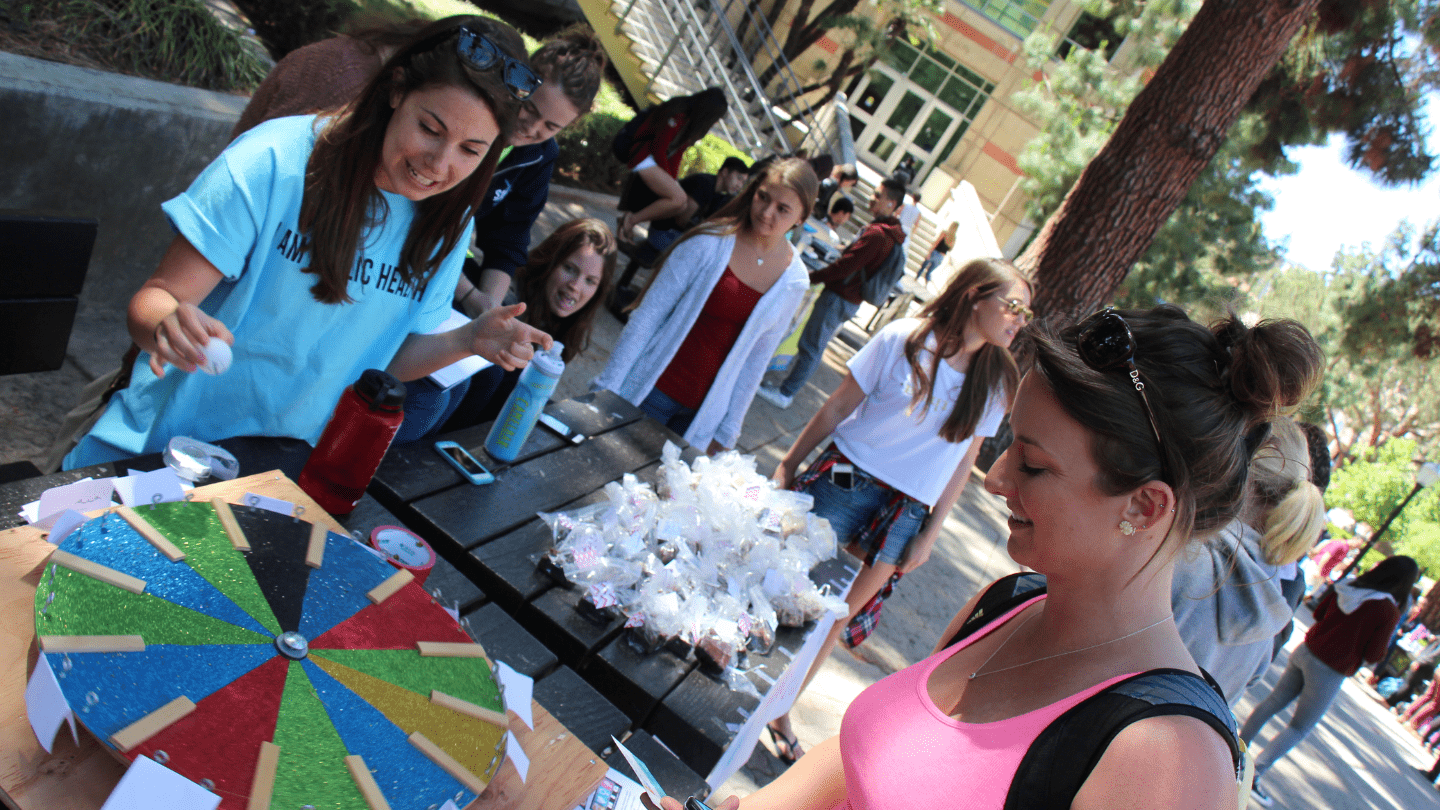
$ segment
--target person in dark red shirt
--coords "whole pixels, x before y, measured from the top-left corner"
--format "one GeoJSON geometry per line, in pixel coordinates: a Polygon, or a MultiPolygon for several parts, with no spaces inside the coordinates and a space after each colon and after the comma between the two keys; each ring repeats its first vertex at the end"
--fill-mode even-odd
{"type": "Polygon", "coordinates": [[[1338,694],[1345,679],[1357,671],[1362,662],[1378,662],[1384,654],[1393,631],[1400,618],[1400,606],[1419,577],[1419,566],[1411,557],[1396,555],[1385,559],[1365,574],[1336,584],[1315,609],[1315,621],[1302,644],[1291,655],[1286,668],[1273,691],[1254,710],[1240,731],[1240,737],[1249,745],[1269,719],[1299,698],[1290,723],[1256,757],[1253,796],[1263,807],[1274,802],[1260,784],[1262,775],[1316,726],[1338,694]]]}
{"type": "Polygon", "coordinates": [[[885,179],[874,191],[867,207],[874,219],[833,264],[809,274],[811,283],[823,283],[825,288],[818,298],[802,332],[790,372],[778,389],[763,385],[757,395],[779,408],[787,408],[813,373],[825,348],[843,323],[853,317],[862,302],[862,290],[865,274],[878,268],[886,259],[895,245],[903,243],[905,234],[895,214],[904,198],[905,186],[895,179],[885,179]]]}

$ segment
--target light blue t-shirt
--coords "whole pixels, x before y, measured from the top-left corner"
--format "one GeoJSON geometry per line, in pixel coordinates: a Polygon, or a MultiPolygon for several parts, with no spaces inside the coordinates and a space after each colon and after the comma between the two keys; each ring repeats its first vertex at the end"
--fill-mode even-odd
{"type": "Polygon", "coordinates": [[[114,396],[95,427],[65,459],[67,469],[161,450],[177,434],[207,441],[245,435],[292,437],[316,443],[343,390],[367,368],[385,369],[408,334],[435,330],[447,316],[470,236],[471,224],[427,284],[407,286],[396,271],[416,204],[396,194],[380,192],[389,208],[383,222],[366,232],[349,279],[350,304],[321,304],[309,291],[319,277],[301,271],[309,263],[298,228],[306,166],[320,123],[311,115],[271,120],[243,134],[200,174],[187,191],[162,205],[173,227],[225,276],[200,308],[225,324],[235,336],[233,366],[222,375],[189,374],[167,365],[165,378],[155,378],[144,352],[136,362],[130,386],[114,396]]]}

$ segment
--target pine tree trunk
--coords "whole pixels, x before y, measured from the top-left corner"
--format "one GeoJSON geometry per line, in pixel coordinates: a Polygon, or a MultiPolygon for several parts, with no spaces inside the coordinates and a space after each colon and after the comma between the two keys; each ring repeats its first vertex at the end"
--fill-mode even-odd
{"type": "Polygon", "coordinates": [[[1093,159],[1018,263],[1034,270],[1037,280],[1036,309],[1043,314],[1084,315],[1109,299],[1216,152],[1244,106],[1302,24],[1313,15],[1319,0],[1207,0],[1149,83],[1135,99],[1104,149],[1093,159]]]}
{"type": "Polygon", "coordinates": [[[1436,583],[1425,596],[1426,606],[1420,617],[1420,621],[1433,633],[1440,631],[1440,583],[1436,583]]]}

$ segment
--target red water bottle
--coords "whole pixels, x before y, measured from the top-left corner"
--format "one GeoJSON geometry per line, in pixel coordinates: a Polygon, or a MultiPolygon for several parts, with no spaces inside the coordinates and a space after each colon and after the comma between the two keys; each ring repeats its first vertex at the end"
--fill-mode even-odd
{"type": "Polygon", "coordinates": [[[300,475],[298,485],[332,516],[349,514],[361,498],[403,421],[403,404],[406,394],[406,386],[388,372],[368,368],[355,384],[346,389],[300,475]]]}

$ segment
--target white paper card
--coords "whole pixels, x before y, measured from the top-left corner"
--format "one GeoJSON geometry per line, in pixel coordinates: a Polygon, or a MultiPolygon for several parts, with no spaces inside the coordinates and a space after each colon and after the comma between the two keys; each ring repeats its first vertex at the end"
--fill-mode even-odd
{"type": "Polygon", "coordinates": [[[243,504],[252,507],[263,509],[287,516],[293,516],[295,507],[293,503],[251,492],[247,492],[242,499],[243,504]]]}
{"type": "Polygon", "coordinates": [[[645,764],[636,757],[622,744],[612,736],[612,740],[627,762],[643,787],[650,796],[656,807],[660,807],[660,799],[666,795],[663,789],[645,764]]]}
{"type": "Polygon", "coordinates": [[[69,723],[73,736],[78,746],[78,735],[73,714],[49,663],[48,657],[42,653],[39,657],[26,689],[25,696],[28,718],[38,740],[48,754],[52,751],[54,739],[62,723],[69,723]]]}
{"type": "Polygon", "coordinates": [[[440,810],[459,810],[459,809],[453,800],[446,799],[448,800],[441,806],[440,810]]]}
{"type": "Polygon", "coordinates": [[[110,506],[114,478],[87,479],[70,484],[52,488],[42,493],[33,523],[44,523],[46,519],[70,509],[80,512],[92,511],[110,506]]]}
{"type": "Polygon", "coordinates": [[[506,735],[506,756],[511,761],[518,773],[523,783],[527,779],[529,764],[529,759],[514,734],[507,730],[506,735]]]}
{"type": "MultiPolygon", "coordinates": [[[[440,386],[448,388],[490,366],[491,362],[476,355],[470,355],[450,365],[437,370],[429,375],[430,379],[440,386]]],[[[443,323],[429,334],[434,334],[451,331],[471,322],[464,314],[452,309],[450,314],[443,323]]]]}
{"type": "Polygon", "coordinates": [[[136,758],[100,810],[153,810],[160,807],[169,810],[216,810],[222,798],[147,757],[141,756],[136,758]]]}
{"type": "Polygon", "coordinates": [[[534,729],[532,707],[533,679],[515,671],[503,662],[497,664],[497,676],[504,691],[503,696],[506,709],[516,713],[528,728],[534,729]]]}
{"type": "Polygon", "coordinates": [[[68,509],[58,515],[50,529],[47,539],[50,543],[58,546],[71,533],[88,519],[85,515],[73,510],[68,509]]]}
{"type": "Polygon", "coordinates": [[[120,493],[123,502],[131,507],[184,500],[184,492],[180,479],[172,469],[166,467],[148,473],[129,469],[127,477],[114,479],[115,490],[120,493]]]}

